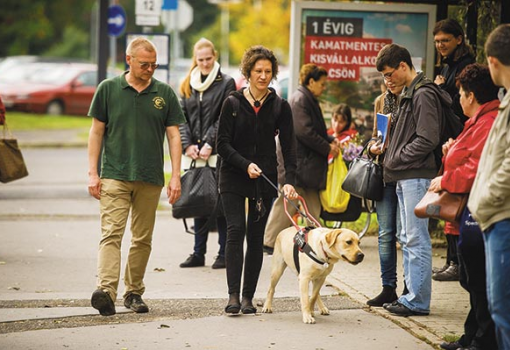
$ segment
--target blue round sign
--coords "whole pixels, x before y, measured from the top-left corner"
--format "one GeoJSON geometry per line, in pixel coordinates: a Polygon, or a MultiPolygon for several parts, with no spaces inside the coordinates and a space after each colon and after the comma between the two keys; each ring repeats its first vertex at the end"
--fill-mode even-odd
{"type": "Polygon", "coordinates": [[[120,36],[124,32],[126,25],[126,14],[122,6],[118,5],[113,5],[108,7],[108,34],[115,37],[120,36]]]}

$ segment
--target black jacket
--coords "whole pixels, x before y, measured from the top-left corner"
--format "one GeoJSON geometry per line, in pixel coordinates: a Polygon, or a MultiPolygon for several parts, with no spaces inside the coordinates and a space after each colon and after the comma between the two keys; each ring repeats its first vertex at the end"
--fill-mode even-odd
{"type": "Polygon", "coordinates": [[[233,91],[235,91],[235,82],[233,78],[219,71],[215,80],[208,89],[201,93],[193,89],[190,98],[181,97],[181,104],[187,123],[179,125],[183,154],[188,146],[196,144],[201,148],[206,143],[213,147],[213,154],[217,153],[216,150],[216,138],[218,122],[222,104],[226,97],[233,91]]]}
{"type": "Polygon", "coordinates": [[[232,98],[238,99],[238,109],[234,114],[234,109],[229,97],[225,100],[221,111],[217,139],[217,148],[222,160],[221,162],[219,180],[220,193],[231,192],[253,199],[260,197],[268,198],[277,196],[276,190],[261,177],[257,179],[250,179],[247,172],[248,167],[250,163],[255,163],[273,183],[277,184],[277,164],[275,135],[278,134],[284,159],[286,183],[294,185],[296,166],[296,155],[295,138],[292,123],[292,114],[288,101],[282,100],[280,115],[274,115],[274,105],[276,98],[281,99],[271,87],[271,92],[256,115],[253,108],[243,95],[243,88],[231,94],[232,98]]]}
{"type": "Polygon", "coordinates": [[[330,143],[334,137],[327,134],[327,129],[319,103],[310,91],[305,86],[299,86],[289,100],[292,109],[294,129],[297,141],[297,164],[296,185],[303,188],[320,190],[326,188],[326,182],[328,165],[327,160],[330,149],[330,143]]]}
{"type": "Polygon", "coordinates": [[[453,102],[452,107],[456,115],[458,115],[463,123],[468,119],[464,114],[462,108],[460,104],[460,99],[459,90],[456,86],[456,78],[466,66],[470,64],[475,63],[475,59],[472,55],[468,54],[462,56],[459,60],[455,61],[450,58],[453,54],[443,60],[444,65],[442,69],[440,74],[445,77],[445,83],[439,85],[443,90],[447,91],[451,98],[453,102]]]}
{"type": "Polygon", "coordinates": [[[398,111],[396,125],[391,129],[389,143],[384,160],[384,182],[394,182],[399,180],[421,178],[431,179],[435,177],[438,171],[435,160],[434,151],[439,144],[442,125],[442,102],[451,105],[451,98],[445,91],[438,89],[443,95],[437,96],[435,89],[423,88],[414,89],[427,78],[420,72],[408,88],[404,88],[402,93],[398,111]]]}

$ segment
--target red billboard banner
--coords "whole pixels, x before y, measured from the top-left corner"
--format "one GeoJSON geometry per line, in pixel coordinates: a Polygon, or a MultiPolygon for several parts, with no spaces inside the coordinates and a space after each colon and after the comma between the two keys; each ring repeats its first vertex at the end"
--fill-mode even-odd
{"type": "Polygon", "coordinates": [[[392,43],[392,39],[375,38],[341,37],[306,36],[305,40],[304,59],[304,63],[313,63],[323,67],[328,71],[328,79],[333,80],[359,81],[361,67],[375,67],[376,59],[378,53],[383,46],[392,43]]]}

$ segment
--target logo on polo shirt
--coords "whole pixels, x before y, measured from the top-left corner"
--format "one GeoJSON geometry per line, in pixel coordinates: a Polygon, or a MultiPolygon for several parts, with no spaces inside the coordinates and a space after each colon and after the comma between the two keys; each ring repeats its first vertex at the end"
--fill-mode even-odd
{"type": "Polygon", "coordinates": [[[153,97],[154,107],[161,110],[162,109],[163,109],[166,104],[164,98],[160,97],[153,97]]]}

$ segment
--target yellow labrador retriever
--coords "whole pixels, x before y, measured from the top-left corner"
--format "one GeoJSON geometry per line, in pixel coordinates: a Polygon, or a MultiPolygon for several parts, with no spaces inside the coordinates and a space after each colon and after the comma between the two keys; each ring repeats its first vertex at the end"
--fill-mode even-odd
{"type": "Polygon", "coordinates": [[[262,311],[264,313],[272,313],[272,302],[276,286],[288,265],[299,277],[299,282],[302,318],[304,323],[309,324],[315,323],[314,314],[314,308],[316,302],[322,315],[329,315],[329,310],[322,302],[319,292],[327,277],[332,270],[335,263],[342,259],[352,264],[359,264],[365,256],[359,247],[359,238],[356,233],[348,229],[313,228],[308,232],[307,243],[315,254],[314,259],[302,252],[298,253],[299,273],[294,260],[294,237],[297,231],[293,226],[281,231],[276,239],[272,261],[270,285],[262,311]],[[309,298],[309,285],[311,281],[313,286],[311,296],[309,298]]]}

